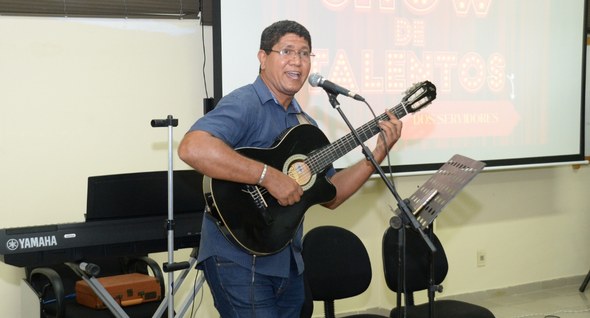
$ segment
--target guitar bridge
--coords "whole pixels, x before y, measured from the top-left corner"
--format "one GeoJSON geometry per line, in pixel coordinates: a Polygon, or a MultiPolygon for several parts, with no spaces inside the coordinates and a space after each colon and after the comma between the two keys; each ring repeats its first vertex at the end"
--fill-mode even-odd
{"type": "Polygon", "coordinates": [[[274,220],[268,210],[268,205],[266,201],[263,196],[263,194],[259,186],[252,185],[246,185],[246,189],[245,192],[249,194],[253,201],[255,205],[257,210],[263,218],[264,222],[268,225],[273,224],[274,220]]]}

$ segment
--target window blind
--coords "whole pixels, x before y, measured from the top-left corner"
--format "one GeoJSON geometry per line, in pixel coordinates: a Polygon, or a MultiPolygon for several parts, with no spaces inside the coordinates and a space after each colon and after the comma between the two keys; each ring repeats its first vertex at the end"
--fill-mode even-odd
{"type": "Polygon", "coordinates": [[[118,18],[153,18],[176,19],[197,19],[200,9],[200,0],[0,0],[0,15],[15,16],[45,16],[68,17],[95,17],[118,18]]]}

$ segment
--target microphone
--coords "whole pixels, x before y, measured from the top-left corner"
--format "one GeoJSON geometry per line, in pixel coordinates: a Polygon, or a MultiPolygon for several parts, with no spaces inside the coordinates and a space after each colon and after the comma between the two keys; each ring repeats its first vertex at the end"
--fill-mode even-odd
{"type": "Polygon", "coordinates": [[[321,87],[325,90],[330,93],[339,94],[345,95],[359,101],[365,101],[365,99],[361,96],[326,79],[318,73],[312,73],[308,79],[309,84],[314,87],[321,87]]]}
{"type": "Polygon", "coordinates": [[[101,269],[100,268],[98,265],[92,263],[82,262],[79,264],[79,268],[86,273],[91,276],[95,276],[99,274],[101,269]]]}

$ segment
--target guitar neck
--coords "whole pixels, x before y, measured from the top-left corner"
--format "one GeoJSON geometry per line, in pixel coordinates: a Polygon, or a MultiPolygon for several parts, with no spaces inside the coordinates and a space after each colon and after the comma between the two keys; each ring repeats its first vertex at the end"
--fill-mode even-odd
{"type": "MultiPolygon", "coordinates": [[[[352,132],[340,138],[331,144],[319,149],[305,160],[311,170],[314,174],[320,172],[332,163],[360,145],[352,132]]],[[[355,130],[359,137],[361,142],[365,142],[380,132],[378,124],[380,121],[389,120],[388,114],[383,113],[355,130]]],[[[392,113],[399,119],[408,114],[404,105],[401,103],[388,110],[392,113]]]]}

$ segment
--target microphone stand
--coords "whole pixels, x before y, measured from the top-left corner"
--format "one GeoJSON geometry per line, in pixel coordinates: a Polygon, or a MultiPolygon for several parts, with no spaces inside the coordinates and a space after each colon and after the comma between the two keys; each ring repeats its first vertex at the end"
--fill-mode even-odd
{"type": "MultiPolygon", "coordinates": [[[[390,226],[397,229],[399,237],[398,244],[398,261],[400,265],[398,268],[398,286],[397,301],[398,317],[406,317],[406,311],[401,305],[401,295],[399,291],[399,286],[404,286],[403,292],[405,293],[405,227],[409,226],[418,232],[428,246],[432,253],[436,252],[436,248],[429,237],[423,231],[420,224],[412,212],[408,205],[408,201],[404,200],[400,197],[391,181],[387,177],[384,172],[376,161],[372,153],[364,143],[340,107],[340,105],[336,98],[338,95],[326,90],[330,103],[339,113],[347,125],[356,141],[362,148],[362,152],[367,160],[370,161],[374,168],[378,173],[395,199],[401,212],[397,217],[395,215],[390,221],[390,226]]],[[[433,193],[428,200],[431,200],[437,193],[433,193]]]]}
{"type": "Polygon", "coordinates": [[[167,299],[168,314],[168,318],[174,318],[174,296],[177,288],[175,288],[174,271],[185,269],[190,266],[189,262],[174,262],[174,230],[175,226],[173,201],[174,197],[173,190],[173,177],[174,173],[173,166],[173,127],[178,126],[178,119],[174,119],[172,115],[168,115],[166,119],[153,119],[151,122],[151,126],[155,128],[162,127],[168,127],[168,169],[167,173],[168,189],[168,218],[166,221],[167,238],[168,262],[163,264],[163,270],[168,273],[168,295],[163,299],[167,299]]]}

